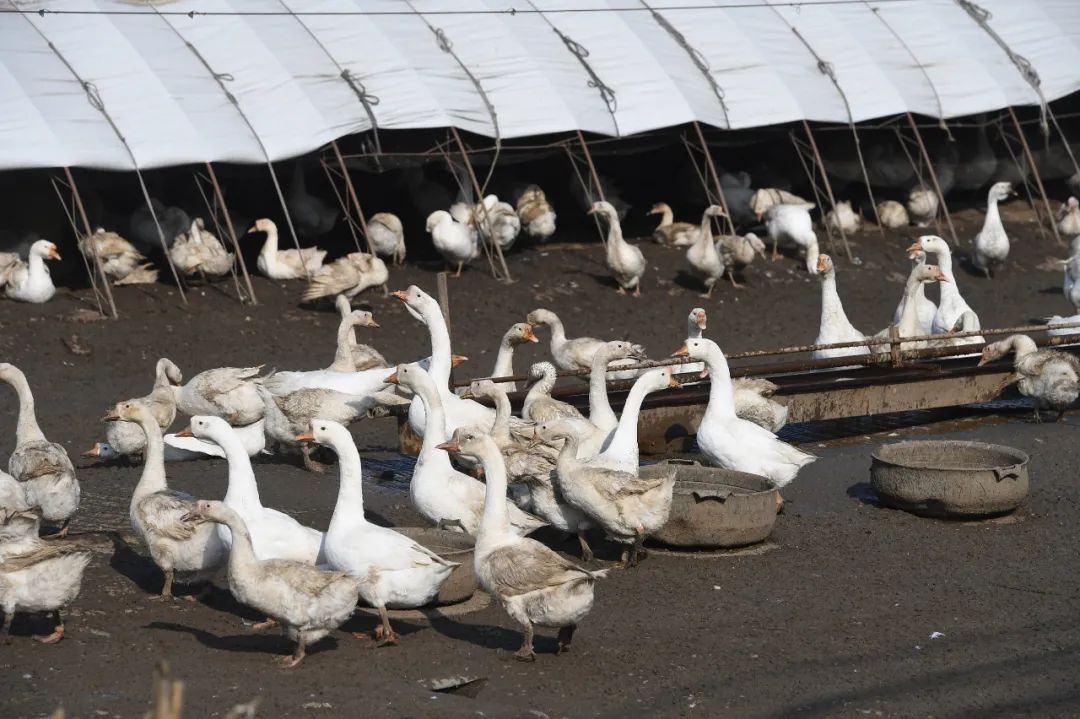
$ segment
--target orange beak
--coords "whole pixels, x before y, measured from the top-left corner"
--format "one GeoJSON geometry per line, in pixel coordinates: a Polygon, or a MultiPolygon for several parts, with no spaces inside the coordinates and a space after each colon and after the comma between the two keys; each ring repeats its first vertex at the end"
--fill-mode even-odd
{"type": "Polygon", "coordinates": [[[118,421],[121,419],[118,413],[114,410],[111,410],[103,416],[101,421],[104,422],[118,421]]]}
{"type": "Polygon", "coordinates": [[[61,257],[58,251],[55,246],[51,246],[47,254],[48,258],[60,261],[61,257]]]}
{"type": "Polygon", "coordinates": [[[190,427],[189,426],[176,433],[175,436],[180,437],[192,437],[194,436],[190,427]]]}
{"type": "Polygon", "coordinates": [[[384,379],[384,382],[390,384],[399,384],[398,373],[399,372],[395,371],[392,374],[384,379]]]}
{"type": "Polygon", "coordinates": [[[456,355],[457,354],[451,356],[452,366],[453,368],[469,360],[468,356],[456,355]]]}
{"type": "Polygon", "coordinates": [[[312,432],[308,431],[310,432],[305,432],[298,435],[295,438],[297,442],[316,442],[312,432]]]}
{"type": "Polygon", "coordinates": [[[100,456],[100,444],[95,444],[92,448],[82,453],[81,456],[86,457],[91,457],[95,458],[100,456]]]}
{"type": "Polygon", "coordinates": [[[523,335],[523,337],[526,341],[534,343],[538,343],[539,341],[538,337],[534,333],[533,327],[530,323],[529,325],[527,325],[523,335]]]}
{"type": "Polygon", "coordinates": [[[906,250],[910,259],[914,257],[916,253],[923,251],[922,247],[921,242],[917,242],[912,245],[906,250]]]}
{"type": "Polygon", "coordinates": [[[459,452],[460,448],[459,444],[455,440],[451,440],[440,444],[435,448],[450,452],[459,452]]]}
{"type": "Polygon", "coordinates": [[[392,292],[392,296],[404,302],[407,301],[408,297],[407,292],[402,290],[392,292]]]}
{"type": "Polygon", "coordinates": [[[707,321],[707,316],[705,313],[701,313],[696,320],[696,324],[698,328],[703,330],[706,329],[707,321]]]}
{"type": "Polygon", "coordinates": [[[936,273],[935,278],[940,282],[949,282],[948,277],[940,270],[936,273]]]}
{"type": "Polygon", "coordinates": [[[826,268],[827,255],[823,254],[819,256],[817,263],[817,272],[821,273],[825,272],[826,268]]]}
{"type": "Polygon", "coordinates": [[[682,347],[671,354],[672,357],[681,357],[688,356],[689,351],[688,346],[684,344],[682,347]]]}
{"type": "Polygon", "coordinates": [[[255,233],[259,231],[255,225],[252,225],[251,227],[246,230],[246,234],[248,234],[255,233]]]}
{"type": "Polygon", "coordinates": [[[985,354],[981,356],[977,366],[981,367],[982,366],[983,366],[990,361],[990,357],[989,356],[985,354]]]}

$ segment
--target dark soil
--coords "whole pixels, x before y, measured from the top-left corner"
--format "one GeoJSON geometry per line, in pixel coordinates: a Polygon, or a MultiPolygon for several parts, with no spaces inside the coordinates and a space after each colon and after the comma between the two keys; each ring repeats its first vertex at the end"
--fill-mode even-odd
{"type": "MultiPolygon", "coordinates": [[[[1038,426],[1020,415],[913,430],[921,436],[960,437],[1013,445],[1031,454],[1031,498],[1013,518],[970,523],[929,520],[873,506],[866,490],[870,448],[894,435],[809,447],[820,456],[784,493],[790,502],[764,552],[688,559],[654,553],[637,569],[614,573],[597,586],[595,608],[580,629],[571,653],[555,657],[553,633],[541,631],[536,664],[520,664],[507,656],[520,642],[519,629],[497,605],[453,620],[400,622],[401,646],[381,650],[342,631],[316,646],[303,667],[283,672],[270,659],[290,648],[280,634],[254,635],[243,624],[259,617],[232,602],[224,588],[203,604],[152,602],[161,577],[138,544],[128,545],[127,502],[140,470],[76,460],[85,498],[72,534],[98,549],[59,646],[40,646],[28,638],[49,628],[43,617],[19,616],[12,645],[0,649],[0,703],[6,716],[42,716],[63,705],[70,716],[140,717],[149,706],[152,666],[163,658],[186,684],[186,717],[220,716],[235,704],[260,697],[260,716],[990,716],[1074,716],[1080,712],[1080,608],[1076,418],[1038,426]],[[430,692],[423,682],[456,675],[486,679],[475,698],[430,692]]],[[[102,436],[98,418],[115,401],[147,392],[156,358],[168,355],[190,376],[209,367],[261,365],[289,370],[323,367],[332,359],[336,314],[298,306],[299,285],[255,280],[259,306],[239,306],[229,283],[191,290],[187,309],[167,286],[116,289],[121,320],[78,323],[68,313],[87,306],[90,293],[62,291],[44,307],[0,302],[0,357],[25,369],[35,392],[42,427],[74,457],[102,436]],[[70,352],[72,337],[89,355],[70,352]]],[[[455,351],[471,357],[458,376],[488,375],[500,333],[535,307],[546,306],[562,316],[570,334],[635,339],[658,358],[680,346],[689,308],[703,303],[709,311],[709,335],[732,351],[811,342],[818,332],[818,286],[793,259],[751,265],[742,290],[721,286],[712,301],[700,300],[681,253],[643,243],[650,265],[641,300],[616,296],[592,237],[578,234],[585,248],[518,249],[508,259],[516,282],[506,287],[489,279],[480,262],[449,284],[455,351]]],[[[1025,207],[1013,202],[1005,219],[1019,240],[1002,275],[989,281],[958,269],[960,287],[987,327],[1015,325],[1070,309],[1060,294],[1060,270],[1039,267],[1063,251],[1036,232],[1025,207]]],[[[886,326],[901,292],[909,233],[880,236],[874,229],[856,236],[851,249],[861,265],[838,261],[840,290],[853,323],[868,333],[886,326]]],[[[256,464],[263,501],[322,529],[330,518],[337,491],[336,475],[312,476],[285,459],[267,457],[256,464]]],[[[393,420],[378,420],[353,427],[370,476],[366,500],[372,518],[399,525],[420,524],[399,484],[375,481],[384,468],[401,472],[393,420]]],[[[363,296],[383,328],[364,336],[395,362],[427,355],[427,335],[396,301],[375,291],[363,296]]],[[[217,499],[225,490],[225,464],[210,461],[168,466],[173,487],[217,499]]],[[[434,293],[434,264],[392,272],[391,289],[415,283],[434,293]]],[[[0,409],[7,453],[14,443],[15,401],[9,391],[0,409]]],[[[960,212],[958,228],[965,239],[976,232],[979,215],[960,212]]],[[[543,344],[520,352],[517,369],[547,354],[543,344]]],[[[345,629],[370,632],[374,622],[358,615],[345,629]]],[[[639,218],[628,222],[628,235],[647,233],[639,218]]]]}

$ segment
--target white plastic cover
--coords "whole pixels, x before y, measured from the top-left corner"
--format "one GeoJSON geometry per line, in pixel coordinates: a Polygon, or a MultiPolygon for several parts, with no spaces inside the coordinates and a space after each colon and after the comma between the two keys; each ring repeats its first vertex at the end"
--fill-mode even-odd
{"type": "MultiPolygon", "coordinates": [[[[0,16],[0,168],[78,166],[124,170],[209,161],[261,162],[301,155],[341,136],[372,129],[372,114],[379,129],[456,127],[483,135],[509,138],[577,130],[620,136],[697,121],[719,128],[748,128],[804,119],[848,123],[910,112],[947,118],[1039,102],[1038,94],[1007,54],[956,0],[805,0],[798,4],[760,0],[314,0],[182,0],[151,5],[115,0],[0,0],[0,10],[21,9],[0,16]]],[[[1080,3],[1075,0],[980,0],[988,24],[1013,52],[1029,60],[1047,101],[1080,90],[1080,3]]]]}

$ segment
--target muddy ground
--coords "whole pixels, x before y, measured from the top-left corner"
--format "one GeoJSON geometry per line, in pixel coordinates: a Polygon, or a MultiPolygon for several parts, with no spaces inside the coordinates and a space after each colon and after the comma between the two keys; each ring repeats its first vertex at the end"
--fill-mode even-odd
{"type": "MultiPolygon", "coordinates": [[[[555,657],[552,633],[540,632],[537,663],[525,666],[505,656],[521,642],[518,627],[495,605],[455,619],[401,622],[402,645],[381,650],[342,631],[316,646],[302,668],[283,672],[270,659],[290,648],[278,634],[252,635],[243,624],[256,618],[220,589],[204,604],[149,602],[161,579],[140,546],[128,543],[127,502],[140,470],[76,459],[84,500],[71,531],[97,549],[82,591],[68,614],[67,637],[57,646],[40,646],[28,638],[47,629],[44,619],[19,617],[12,646],[0,648],[0,704],[6,717],[42,716],[63,705],[70,716],[139,717],[148,708],[153,664],[164,658],[187,684],[186,717],[220,716],[235,704],[260,697],[260,716],[943,716],[1074,716],[1080,712],[1080,588],[1074,567],[1078,550],[1077,415],[1057,425],[1034,425],[1023,414],[899,431],[903,435],[969,438],[1010,444],[1031,453],[1031,498],[1013,518],[973,523],[927,520],[875,506],[866,487],[871,447],[894,437],[883,434],[808,446],[820,456],[785,493],[790,502],[770,541],[757,551],[710,558],[652,555],[636,570],[614,573],[597,587],[595,609],[581,627],[571,654],[555,657]],[[484,678],[476,697],[432,693],[423,682],[452,675],[484,678]]],[[[0,303],[0,357],[25,369],[35,391],[41,425],[75,457],[101,436],[100,416],[112,402],[148,391],[156,358],[168,355],[188,374],[222,365],[304,369],[325,366],[333,358],[334,313],[297,306],[299,284],[255,280],[258,307],[239,306],[228,283],[190,291],[187,309],[168,286],[117,289],[121,320],[78,324],[68,314],[88,305],[88,290],[63,290],[45,307],[0,303]]],[[[455,351],[471,357],[458,376],[488,374],[501,331],[537,306],[561,314],[570,334],[634,338],[659,357],[680,346],[687,310],[702,303],[710,312],[709,334],[731,351],[813,341],[817,331],[818,285],[791,259],[749,267],[742,291],[723,286],[709,302],[697,298],[697,284],[682,274],[683,253],[643,244],[650,266],[641,300],[615,296],[593,237],[584,234],[560,239],[588,243],[581,249],[520,249],[508,257],[516,282],[508,287],[489,280],[479,263],[449,285],[455,351]]],[[[1060,272],[1045,261],[1064,254],[1049,239],[1040,239],[1023,204],[1006,207],[1006,221],[1020,239],[1002,276],[990,282],[958,269],[960,287],[987,327],[1006,326],[1069,310],[1060,293],[1060,272]]],[[[901,291],[908,234],[870,231],[853,238],[858,267],[838,261],[840,290],[853,323],[868,333],[886,326],[901,291]]],[[[369,476],[366,501],[372,518],[397,525],[420,524],[398,482],[380,482],[385,470],[407,480],[407,465],[396,456],[394,421],[381,419],[353,427],[369,476]]],[[[256,467],[264,502],[324,529],[337,494],[335,472],[318,478],[278,458],[261,458],[256,467]]],[[[362,296],[383,328],[361,334],[394,361],[427,355],[427,334],[396,302],[375,291],[362,296]]],[[[221,498],[227,473],[223,462],[169,465],[170,484],[203,497],[221,498]]],[[[414,283],[434,292],[436,266],[412,265],[392,273],[391,290],[414,283]]],[[[15,395],[3,389],[0,416],[5,456],[14,445],[15,395]]],[[[517,369],[547,354],[543,345],[520,352],[517,369]]],[[[978,214],[961,213],[958,228],[971,237],[978,214]]],[[[373,620],[357,615],[345,629],[369,632],[373,620]]],[[[635,218],[626,234],[644,234],[646,225],[635,218]]]]}

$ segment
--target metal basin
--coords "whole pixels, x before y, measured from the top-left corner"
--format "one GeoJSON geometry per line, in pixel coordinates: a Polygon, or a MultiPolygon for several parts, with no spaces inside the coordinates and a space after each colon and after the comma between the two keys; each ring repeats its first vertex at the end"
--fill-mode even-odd
{"type": "Polygon", "coordinates": [[[461,533],[429,527],[395,527],[394,530],[408,537],[447,560],[459,563],[444,583],[434,600],[425,606],[442,606],[461,603],[472,597],[477,587],[473,558],[474,552],[474,538],[461,533]]]}
{"type": "Polygon", "coordinates": [[[925,516],[981,516],[1005,513],[1014,510],[1026,497],[1029,491],[1028,454],[1010,447],[967,441],[907,441],[881,446],[872,455],[871,484],[883,504],[925,516]]]}
{"type": "Polygon", "coordinates": [[[667,523],[650,537],[655,540],[674,547],[725,548],[741,547],[763,541],[771,532],[777,516],[777,491],[762,476],[704,466],[695,461],[681,460],[668,460],[658,464],[641,467],[641,477],[660,475],[671,465],[677,466],[671,514],[667,523]]]}

